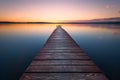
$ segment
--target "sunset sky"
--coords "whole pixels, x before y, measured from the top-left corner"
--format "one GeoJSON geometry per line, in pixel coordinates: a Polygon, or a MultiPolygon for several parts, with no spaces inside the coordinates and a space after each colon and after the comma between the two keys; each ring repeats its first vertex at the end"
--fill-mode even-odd
{"type": "Polygon", "coordinates": [[[120,0],[0,0],[0,21],[40,21],[57,22],[67,20],[85,20],[94,19],[103,18],[116,17],[120,17],[120,0]]]}

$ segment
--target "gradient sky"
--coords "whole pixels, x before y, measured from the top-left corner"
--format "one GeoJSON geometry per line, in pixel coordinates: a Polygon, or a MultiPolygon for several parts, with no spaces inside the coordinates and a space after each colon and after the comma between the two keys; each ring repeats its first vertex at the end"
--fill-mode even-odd
{"type": "Polygon", "coordinates": [[[0,21],[50,21],[54,22],[66,20],[86,20],[100,18],[118,17],[120,17],[120,0],[0,0],[0,21]]]}

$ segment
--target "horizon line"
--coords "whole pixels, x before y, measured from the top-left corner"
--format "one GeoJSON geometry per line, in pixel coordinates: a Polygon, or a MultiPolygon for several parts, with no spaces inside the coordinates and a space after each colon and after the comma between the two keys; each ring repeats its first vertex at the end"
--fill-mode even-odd
{"type": "Polygon", "coordinates": [[[114,21],[110,22],[112,21],[109,21],[105,22],[0,22],[0,24],[120,24],[120,21],[118,21],[112,22],[114,21]]]}
{"type": "MultiPolygon", "coordinates": [[[[71,22],[85,22],[95,20],[97,21],[98,20],[102,20],[113,19],[120,19],[120,17],[111,17],[107,18],[100,18],[90,19],[86,20],[88,19],[84,20],[79,20],[81,19],[77,20],[64,20],[52,21],[12,21],[4,20],[2,21],[1,19],[0,23],[3,22],[12,22],[16,23],[17,22],[21,23],[28,22],[33,22],[34,24],[34,22],[47,23],[58,23],[71,22]]],[[[94,22],[95,22],[96,21],[94,21],[94,22]]],[[[109,22],[109,21],[108,20],[108,22],[109,22]]],[[[120,21],[120,20],[119,20],[119,21],[120,21]]]]}

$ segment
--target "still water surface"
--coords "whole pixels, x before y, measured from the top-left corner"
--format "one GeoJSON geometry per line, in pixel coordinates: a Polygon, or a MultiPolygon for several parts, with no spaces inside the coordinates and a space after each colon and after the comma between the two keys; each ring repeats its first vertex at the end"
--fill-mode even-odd
{"type": "MultiPolygon", "coordinates": [[[[52,32],[56,27],[56,24],[0,24],[0,80],[18,80],[22,73],[23,73],[25,69],[30,63],[35,56],[40,50],[52,32]]],[[[120,69],[120,25],[104,24],[93,24],[89,25],[77,24],[62,24],[62,26],[72,37],[78,44],[99,67],[111,80],[119,80],[120,78],[119,79],[120,73],[119,75],[120,69]]]]}

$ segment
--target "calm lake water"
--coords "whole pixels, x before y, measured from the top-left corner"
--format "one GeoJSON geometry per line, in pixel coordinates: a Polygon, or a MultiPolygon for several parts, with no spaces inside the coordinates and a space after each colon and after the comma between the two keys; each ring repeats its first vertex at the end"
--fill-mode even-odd
{"type": "MultiPolygon", "coordinates": [[[[40,50],[52,32],[56,27],[56,24],[0,24],[0,80],[18,80],[19,78],[26,68],[30,63],[35,56],[40,50]]],[[[89,24],[91,25],[85,24],[61,24],[64,29],[69,33],[78,44],[98,66],[109,78],[111,80],[120,80],[120,36],[120,25],[104,24],[89,24]]]]}

